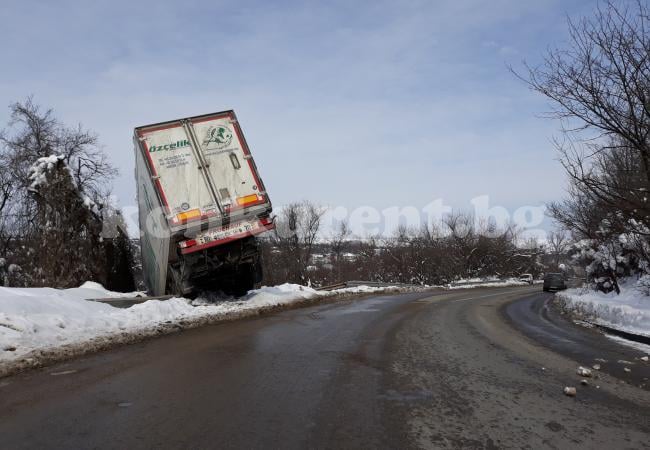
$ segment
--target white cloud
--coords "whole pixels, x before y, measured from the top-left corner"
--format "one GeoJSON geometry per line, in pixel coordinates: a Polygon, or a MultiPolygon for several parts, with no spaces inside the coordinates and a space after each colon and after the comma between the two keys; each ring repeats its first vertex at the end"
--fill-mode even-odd
{"type": "MultiPolygon", "coordinates": [[[[236,109],[275,204],[306,198],[328,204],[352,207],[368,204],[381,208],[412,205],[420,208],[439,197],[449,204],[463,206],[476,195],[488,194],[503,205],[532,204],[560,197],[564,178],[549,142],[554,125],[535,118],[545,105],[505,69],[504,58],[538,55],[552,40],[563,12],[560,2],[476,1],[411,1],[396,6],[394,2],[345,2],[284,5],[264,2],[223,3],[189,2],[183,6],[153,2],[119,5],[95,2],[69,3],[69,15],[56,8],[30,7],[8,12],[9,34],[21,32],[28,21],[33,33],[0,50],[1,58],[17,62],[0,75],[0,97],[9,102],[33,93],[37,101],[54,108],[66,123],[79,122],[98,132],[110,155],[123,172],[114,189],[123,204],[132,204],[134,195],[132,140],[133,126],[229,108],[236,109]]],[[[0,110],[0,120],[6,119],[6,110],[0,110]]]]}

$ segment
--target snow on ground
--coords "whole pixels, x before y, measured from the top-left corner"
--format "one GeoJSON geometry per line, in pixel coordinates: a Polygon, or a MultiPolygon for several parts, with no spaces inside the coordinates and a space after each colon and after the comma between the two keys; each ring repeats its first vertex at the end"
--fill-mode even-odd
{"type": "MultiPolygon", "coordinates": [[[[57,360],[106,348],[116,344],[132,342],[147,337],[216,322],[250,316],[288,305],[309,302],[316,302],[323,298],[361,294],[412,291],[414,287],[370,287],[364,285],[330,291],[317,291],[308,287],[292,284],[286,284],[250,291],[246,297],[240,299],[226,298],[213,295],[200,297],[194,300],[175,298],[167,300],[151,300],[126,308],[119,308],[103,303],[87,300],[101,298],[120,298],[144,296],[144,292],[119,293],[106,290],[98,283],[86,282],[81,287],[63,290],[51,288],[14,288],[0,287],[0,376],[18,368],[36,366],[49,361],[57,360]]],[[[503,280],[493,279],[473,280],[471,285],[450,286],[451,289],[484,286],[515,286],[527,284],[516,279],[503,280]]]]}
{"type": "Polygon", "coordinates": [[[639,351],[646,356],[650,355],[650,345],[648,345],[623,338],[609,334],[605,333],[606,337],[622,345],[624,345],[639,351]]]}
{"type": "Polygon", "coordinates": [[[142,293],[119,293],[108,291],[98,284],[88,282],[77,288],[61,290],[50,288],[12,288],[0,287],[0,376],[8,371],[11,364],[20,362],[23,366],[37,365],[44,360],[85,353],[93,349],[106,348],[110,343],[129,342],[140,336],[148,336],[216,321],[258,314],[263,311],[284,305],[303,302],[307,300],[350,294],[392,291],[397,288],[378,288],[363,286],[327,292],[293,284],[287,284],[250,291],[246,297],[238,300],[218,298],[199,298],[193,301],[183,298],[174,298],[167,300],[151,300],[124,309],[86,299],[132,297],[142,293]]]}
{"type": "MultiPolygon", "coordinates": [[[[516,278],[509,278],[504,280],[496,278],[488,278],[484,279],[478,278],[473,278],[471,279],[464,279],[458,280],[447,286],[448,289],[461,289],[481,287],[496,287],[519,286],[524,286],[530,283],[522,281],[516,278]]],[[[542,281],[535,280],[535,284],[539,283],[542,281]]]]}
{"type": "Polygon", "coordinates": [[[621,292],[620,296],[613,292],[607,294],[586,288],[569,289],[556,295],[566,309],[579,315],[587,321],[635,334],[650,336],[650,298],[638,290],[635,280],[629,280],[620,284],[621,292]]]}

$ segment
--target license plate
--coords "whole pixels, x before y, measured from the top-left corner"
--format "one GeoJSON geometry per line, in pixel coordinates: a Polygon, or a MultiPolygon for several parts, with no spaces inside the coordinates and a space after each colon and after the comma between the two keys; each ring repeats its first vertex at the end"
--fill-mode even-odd
{"type": "Polygon", "coordinates": [[[258,221],[243,221],[228,226],[208,231],[201,235],[196,237],[197,244],[202,245],[214,241],[222,240],[240,234],[253,231],[260,227],[258,221]]]}

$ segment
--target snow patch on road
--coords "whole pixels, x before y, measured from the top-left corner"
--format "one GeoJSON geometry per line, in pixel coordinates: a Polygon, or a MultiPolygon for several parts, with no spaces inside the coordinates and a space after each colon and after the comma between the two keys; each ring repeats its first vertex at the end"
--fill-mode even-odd
{"type": "Polygon", "coordinates": [[[621,292],[620,296],[613,292],[607,294],[586,288],[569,289],[556,294],[556,298],[560,301],[563,307],[570,312],[578,315],[584,319],[594,323],[622,331],[639,335],[650,336],[650,298],[638,289],[635,281],[629,280],[620,284],[621,292]]]}

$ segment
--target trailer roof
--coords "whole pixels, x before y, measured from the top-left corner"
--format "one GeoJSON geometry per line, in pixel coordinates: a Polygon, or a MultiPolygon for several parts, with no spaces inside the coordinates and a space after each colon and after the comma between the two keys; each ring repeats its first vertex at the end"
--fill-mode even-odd
{"type": "Polygon", "coordinates": [[[196,115],[197,116],[184,117],[172,120],[155,123],[134,127],[137,132],[138,131],[154,127],[170,124],[184,120],[192,120],[214,116],[219,115],[223,115],[234,114],[234,109],[225,110],[206,114],[196,115]]]}

